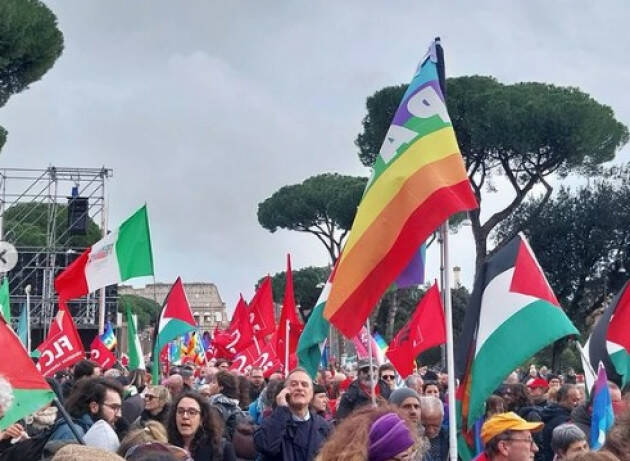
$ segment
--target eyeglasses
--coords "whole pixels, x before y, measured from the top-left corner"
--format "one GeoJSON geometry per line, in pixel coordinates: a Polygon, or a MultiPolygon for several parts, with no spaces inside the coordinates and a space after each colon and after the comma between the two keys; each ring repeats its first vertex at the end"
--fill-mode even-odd
{"type": "Polygon", "coordinates": [[[535,443],[536,442],[532,439],[534,438],[508,438],[504,440],[513,441],[522,441],[526,442],[530,444],[530,447],[533,447],[535,443]]]}
{"type": "Polygon", "coordinates": [[[119,404],[115,404],[103,403],[103,405],[109,407],[115,413],[121,412],[122,406],[119,404]]]}
{"type": "Polygon", "coordinates": [[[198,409],[194,408],[188,408],[178,407],[176,411],[177,415],[183,416],[187,414],[191,417],[194,417],[200,414],[202,412],[198,409]]]}
{"type": "Polygon", "coordinates": [[[384,380],[395,380],[395,375],[391,375],[387,374],[389,375],[383,375],[380,377],[384,380]]]}
{"type": "Polygon", "coordinates": [[[144,398],[149,401],[157,398],[157,396],[156,395],[146,394],[145,394],[144,398]]]}

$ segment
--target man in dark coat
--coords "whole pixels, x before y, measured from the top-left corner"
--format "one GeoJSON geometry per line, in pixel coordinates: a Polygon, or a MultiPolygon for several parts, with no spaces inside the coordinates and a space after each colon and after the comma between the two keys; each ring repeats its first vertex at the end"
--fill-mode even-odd
{"type": "Polygon", "coordinates": [[[372,367],[372,377],[370,377],[370,364],[368,360],[361,360],[359,363],[357,379],[351,383],[347,390],[341,398],[336,414],[336,418],[338,422],[340,421],[357,408],[371,403],[371,399],[372,386],[374,386],[375,395],[380,398],[380,388],[378,385],[377,368],[374,364],[372,367]]]}
{"type": "Polygon", "coordinates": [[[543,434],[542,459],[545,461],[552,461],[554,457],[553,450],[551,444],[553,429],[562,424],[571,420],[571,412],[579,405],[580,399],[579,391],[574,384],[565,384],[558,390],[557,397],[558,403],[552,403],[543,409],[542,417],[544,424],[543,434]]]}
{"type": "Polygon", "coordinates": [[[257,450],[261,455],[263,461],[279,460],[286,461],[309,461],[314,459],[317,453],[332,429],[331,424],[308,408],[313,396],[313,383],[307,372],[301,368],[297,368],[288,375],[285,383],[285,387],[276,398],[277,407],[273,411],[270,416],[263,420],[262,424],[254,434],[254,442],[257,450]]]}

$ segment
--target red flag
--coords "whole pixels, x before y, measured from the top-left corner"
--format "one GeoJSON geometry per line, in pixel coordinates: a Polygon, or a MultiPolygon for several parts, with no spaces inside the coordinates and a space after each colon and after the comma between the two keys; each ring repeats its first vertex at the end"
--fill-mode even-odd
{"type": "Polygon", "coordinates": [[[55,289],[60,297],[66,300],[81,297],[89,293],[89,289],[87,283],[85,275],[85,267],[88,261],[91,247],[85,250],[82,254],[69,265],[54,280],[55,289]]]}
{"type": "Polygon", "coordinates": [[[259,353],[255,344],[253,344],[235,356],[232,364],[229,370],[237,371],[241,373],[244,373],[254,366],[263,368],[264,377],[268,377],[272,373],[281,369],[282,365],[276,354],[275,346],[273,341],[268,341],[259,353]]]}
{"type": "Polygon", "coordinates": [[[121,354],[120,362],[123,367],[127,368],[129,364],[129,357],[124,353],[121,354]]]}
{"type": "Polygon", "coordinates": [[[90,354],[91,360],[98,364],[101,368],[104,371],[110,368],[115,364],[116,360],[114,355],[105,345],[97,334],[94,338],[91,344],[90,349],[91,349],[90,354]]]}
{"type": "Polygon", "coordinates": [[[50,331],[46,339],[37,349],[40,353],[40,358],[37,364],[37,367],[44,377],[50,376],[57,371],[71,366],[84,358],[85,352],[71,315],[67,306],[64,301],[60,299],[58,313],[51,323],[50,331]]]}
{"type": "Polygon", "coordinates": [[[413,372],[413,362],[420,353],[430,348],[446,342],[445,322],[443,309],[439,290],[436,282],[425,294],[418,304],[411,319],[396,335],[389,345],[386,355],[397,370],[402,378],[405,378],[413,372]]]}
{"type": "Polygon", "coordinates": [[[253,342],[254,336],[252,325],[249,318],[249,309],[245,301],[241,295],[233,315],[228,331],[231,335],[230,342],[224,346],[229,352],[235,354],[245,349],[253,342]]]}
{"type": "Polygon", "coordinates": [[[287,255],[287,265],[285,291],[282,310],[278,326],[276,350],[284,363],[289,363],[289,370],[294,368],[298,364],[295,356],[299,339],[304,327],[297,316],[296,311],[290,255],[287,255]],[[288,336],[289,342],[288,353],[289,357],[287,357],[286,343],[287,335],[287,323],[289,326],[289,332],[288,336]],[[290,363],[292,355],[294,363],[290,363]]]}
{"type": "Polygon", "coordinates": [[[262,339],[266,336],[273,333],[276,329],[272,293],[271,278],[268,276],[260,286],[250,303],[250,323],[252,324],[254,333],[258,339],[262,339]]]}
{"type": "Polygon", "coordinates": [[[214,352],[214,356],[217,358],[225,358],[231,360],[234,358],[235,354],[234,352],[230,352],[227,347],[232,340],[232,335],[227,330],[223,330],[215,329],[215,331],[212,340],[212,348],[214,352]]]}

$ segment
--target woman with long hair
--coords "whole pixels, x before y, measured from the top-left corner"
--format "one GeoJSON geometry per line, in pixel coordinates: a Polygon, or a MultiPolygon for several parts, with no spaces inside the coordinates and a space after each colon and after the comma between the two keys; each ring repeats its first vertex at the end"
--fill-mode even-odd
{"type": "Polygon", "coordinates": [[[417,459],[420,446],[420,441],[417,433],[395,408],[388,405],[377,407],[366,406],[358,409],[347,416],[323,445],[316,459],[318,461],[386,461],[393,460],[404,461],[417,459]]]}
{"type": "Polygon", "coordinates": [[[235,453],[232,444],[223,439],[223,424],[217,412],[210,407],[205,398],[195,391],[185,391],[178,395],[172,406],[168,419],[167,432],[169,443],[185,449],[190,453],[194,461],[235,461],[235,453]]]}

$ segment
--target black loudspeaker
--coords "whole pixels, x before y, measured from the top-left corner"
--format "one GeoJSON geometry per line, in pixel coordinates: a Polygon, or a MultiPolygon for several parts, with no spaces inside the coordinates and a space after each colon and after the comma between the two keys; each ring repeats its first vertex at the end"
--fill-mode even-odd
{"type": "Polygon", "coordinates": [[[86,235],[88,222],[88,198],[82,197],[68,198],[68,226],[70,235],[86,235]]]}

